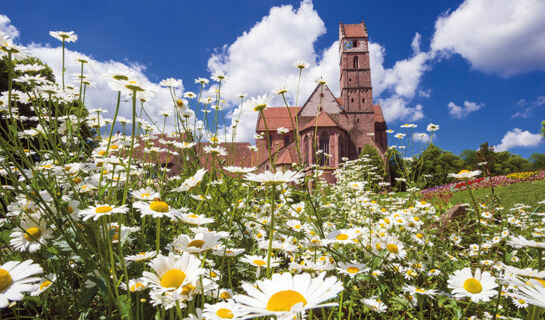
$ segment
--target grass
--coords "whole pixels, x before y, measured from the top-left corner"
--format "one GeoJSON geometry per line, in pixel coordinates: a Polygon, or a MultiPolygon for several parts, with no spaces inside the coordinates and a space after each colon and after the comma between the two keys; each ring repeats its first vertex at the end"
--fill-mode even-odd
{"type": "MultiPolygon", "coordinates": [[[[515,203],[523,203],[532,206],[536,206],[538,202],[545,199],[545,180],[538,181],[524,182],[495,187],[495,193],[503,207],[507,209],[512,208],[515,203]]],[[[491,192],[490,188],[482,188],[473,191],[476,201],[485,203],[491,200],[491,192]]],[[[451,204],[462,203],[471,203],[471,197],[467,191],[455,192],[450,201],[451,204]]]]}

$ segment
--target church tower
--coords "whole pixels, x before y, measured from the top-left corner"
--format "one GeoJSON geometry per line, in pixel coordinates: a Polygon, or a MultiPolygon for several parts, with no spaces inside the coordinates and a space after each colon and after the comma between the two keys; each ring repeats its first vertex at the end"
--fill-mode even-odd
{"type": "Polygon", "coordinates": [[[339,25],[340,61],[340,91],[345,111],[350,113],[357,112],[373,112],[373,102],[370,68],[368,45],[368,36],[366,27],[364,21],[359,24],[343,24],[342,21],[339,25]]]}
{"type": "Polygon", "coordinates": [[[359,24],[347,24],[339,23],[340,76],[340,91],[344,120],[343,127],[348,133],[352,152],[349,152],[349,158],[357,157],[366,144],[374,146],[382,156],[387,145],[385,127],[380,106],[373,104],[370,63],[368,44],[368,35],[365,23],[363,21],[359,24]]]}

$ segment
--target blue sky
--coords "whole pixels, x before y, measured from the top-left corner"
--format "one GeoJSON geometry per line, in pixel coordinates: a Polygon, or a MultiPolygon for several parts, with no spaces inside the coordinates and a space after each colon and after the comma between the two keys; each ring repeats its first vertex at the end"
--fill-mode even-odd
{"type": "MultiPolygon", "coordinates": [[[[142,80],[156,87],[160,80],[170,77],[182,79],[186,90],[197,91],[192,79],[210,76],[211,72],[223,70],[232,78],[225,88],[228,102],[225,111],[228,116],[239,111],[235,95],[242,91],[252,96],[266,93],[278,85],[286,84],[293,95],[297,71],[290,64],[297,59],[309,60],[311,66],[304,75],[302,91],[305,96],[314,88],[316,78],[324,75],[333,92],[338,92],[338,50],[335,42],[338,38],[338,22],[357,23],[364,19],[369,30],[372,70],[375,100],[381,102],[391,129],[401,133],[400,125],[409,122],[418,124],[417,132],[425,132],[426,125],[431,122],[441,126],[434,141],[440,147],[458,153],[465,149],[475,149],[483,141],[526,157],[535,152],[545,152],[545,144],[538,134],[541,122],[545,117],[545,2],[529,0],[401,1],[200,1],[56,1],[52,2],[21,0],[5,2],[0,12],[0,30],[11,34],[17,43],[28,46],[30,51],[59,71],[59,43],[48,35],[49,30],[75,31],[80,39],[69,45],[70,57],[85,55],[93,59],[94,67],[88,67],[98,87],[89,91],[90,106],[112,110],[116,95],[100,83],[99,73],[111,67],[123,65],[135,71],[142,80]]],[[[256,114],[243,110],[244,123],[239,130],[241,140],[252,140],[256,114]]],[[[148,106],[155,112],[165,108],[169,98],[157,88],[158,93],[148,106]]],[[[390,144],[400,144],[391,136],[390,144]]],[[[68,71],[77,70],[75,63],[68,71]]]]}

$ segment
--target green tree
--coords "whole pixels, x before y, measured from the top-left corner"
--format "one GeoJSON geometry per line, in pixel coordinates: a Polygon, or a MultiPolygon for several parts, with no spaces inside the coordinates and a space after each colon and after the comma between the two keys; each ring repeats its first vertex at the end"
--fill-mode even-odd
{"type": "Polygon", "coordinates": [[[533,170],[544,170],[545,168],[545,154],[541,153],[534,153],[532,154],[531,154],[528,160],[532,164],[533,170]]]}
{"type": "MultiPolygon", "coordinates": [[[[443,150],[431,143],[426,150],[420,155],[420,161],[422,161],[422,166],[419,173],[418,181],[421,186],[427,188],[445,184],[452,182],[452,178],[447,177],[449,173],[455,173],[460,171],[464,166],[465,162],[458,156],[448,151],[443,150]]],[[[416,164],[419,161],[415,161],[416,164]]]]}
{"type": "Polygon", "coordinates": [[[470,150],[466,149],[461,152],[460,157],[463,161],[463,165],[465,169],[476,169],[479,162],[478,156],[477,151],[473,150],[470,150]]]}

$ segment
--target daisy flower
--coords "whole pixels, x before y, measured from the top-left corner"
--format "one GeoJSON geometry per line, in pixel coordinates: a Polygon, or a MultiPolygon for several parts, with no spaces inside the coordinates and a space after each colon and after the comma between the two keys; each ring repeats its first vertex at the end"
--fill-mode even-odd
{"type": "Polygon", "coordinates": [[[180,214],[179,217],[181,220],[187,223],[195,225],[201,225],[211,223],[215,222],[213,218],[207,218],[206,216],[202,215],[198,215],[191,213],[188,213],[184,214],[180,214]]]}
{"type": "Polygon", "coordinates": [[[171,218],[179,212],[178,210],[172,208],[164,201],[158,199],[154,199],[151,203],[142,202],[138,202],[134,203],[133,207],[139,210],[142,216],[142,217],[150,215],[154,218],[168,217],[171,218]]]}
{"type": "Polygon", "coordinates": [[[151,252],[141,252],[135,255],[127,255],[125,258],[126,262],[127,261],[139,262],[149,260],[155,257],[158,254],[154,251],[149,251],[151,252]]]}
{"type": "Polygon", "coordinates": [[[331,240],[338,243],[345,244],[356,244],[355,240],[357,235],[354,230],[350,229],[343,229],[339,230],[334,230],[327,234],[326,239],[331,240]]]}
{"type": "MultiPolygon", "coordinates": [[[[267,257],[263,256],[251,255],[246,255],[242,257],[240,261],[246,263],[251,264],[249,265],[255,266],[259,268],[261,267],[265,267],[267,263],[267,261],[266,263],[267,257]]],[[[278,258],[274,257],[271,256],[271,260],[270,265],[271,267],[275,267],[279,266],[279,264],[280,260],[278,258]]]]}
{"type": "Polygon", "coordinates": [[[43,272],[42,268],[37,264],[34,264],[32,260],[27,260],[22,262],[18,261],[9,261],[0,266],[0,309],[6,308],[10,301],[21,301],[23,298],[23,292],[33,291],[35,284],[40,282],[40,277],[31,277],[43,272]]]}
{"type": "Polygon", "coordinates": [[[387,311],[387,306],[380,300],[372,298],[366,298],[368,299],[363,299],[363,303],[367,306],[373,311],[378,313],[382,313],[387,311]]]}
{"type": "Polygon", "coordinates": [[[350,278],[353,278],[358,274],[369,271],[369,269],[364,267],[366,265],[353,262],[349,263],[341,262],[338,265],[337,270],[341,273],[350,276],[350,278]]]}
{"type": "Polygon", "coordinates": [[[215,146],[215,147],[208,145],[202,148],[207,153],[218,156],[227,156],[227,151],[224,147],[220,146],[215,146]]]}
{"type": "Polygon", "coordinates": [[[403,289],[403,291],[408,293],[413,296],[417,294],[425,295],[430,296],[436,295],[438,294],[437,290],[433,289],[425,289],[416,287],[412,285],[404,285],[402,289],[403,289]]]}
{"type": "Polygon", "coordinates": [[[274,273],[271,279],[259,280],[255,284],[245,283],[242,286],[246,293],[246,295],[239,294],[234,296],[234,300],[242,305],[245,310],[253,316],[276,316],[277,319],[292,319],[306,310],[317,308],[336,306],[336,303],[322,303],[336,297],[339,292],[343,290],[342,283],[337,280],[335,276],[325,278],[326,273],[322,272],[318,277],[312,279],[310,274],[305,273],[292,276],[290,273],[286,272],[282,274],[274,273]]]}
{"type": "Polygon", "coordinates": [[[205,304],[202,316],[206,319],[214,320],[231,319],[236,320],[243,319],[247,319],[248,311],[244,310],[243,307],[231,300],[232,301],[220,302],[213,305],[205,304]]]}
{"type": "Polygon", "coordinates": [[[244,103],[244,106],[251,108],[255,111],[259,112],[262,111],[268,107],[268,106],[274,98],[276,96],[272,95],[268,95],[266,94],[259,96],[250,98],[249,100],[244,103]]]}
{"type": "Polygon", "coordinates": [[[127,213],[129,209],[128,210],[127,204],[119,207],[112,206],[108,204],[102,204],[100,205],[92,206],[85,209],[78,211],[78,215],[83,218],[83,222],[91,218],[96,222],[101,216],[111,215],[115,213],[119,213],[123,214],[127,213]]]}
{"type": "Polygon", "coordinates": [[[31,253],[38,251],[41,247],[41,246],[46,244],[47,240],[52,238],[52,230],[47,228],[46,220],[44,219],[29,217],[29,218],[22,220],[20,227],[16,228],[10,236],[12,238],[9,244],[19,251],[27,251],[31,253]]]}
{"type": "Polygon", "coordinates": [[[74,42],[78,40],[78,38],[77,34],[74,33],[74,31],[64,32],[66,31],[50,31],[49,34],[53,37],[60,41],[67,42],[74,42]]]}
{"type": "Polygon", "coordinates": [[[48,289],[53,283],[56,279],[56,275],[54,274],[49,274],[47,275],[41,279],[39,284],[36,284],[34,289],[31,293],[31,296],[37,296],[48,289]]]}
{"type": "Polygon", "coordinates": [[[143,272],[143,280],[147,281],[151,287],[161,292],[182,289],[183,287],[197,279],[206,272],[204,269],[200,268],[201,261],[192,255],[184,252],[181,256],[171,253],[167,256],[159,255],[150,262],[149,265],[153,270],[155,272],[143,272]]]}
{"type": "Polygon", "coordinates": [[[293,65],[295,67],[302,70],[303,69],[308,68],[310,64],[307,62],[303,60],[298,60],[294,62],[293,65]]]}
{"type": "Polygon", "coordinates": [[[184,252],[197,253],[207,251],[214,248],[218,243],[218,241],[230,235],[226,232],[220,232],[208,231],[206,232],[200,232],[195,234],[193,239],[186,235],[181,235],[176,238],[172,243],[172,247],[174,251],[180,252],[184,252]]]}
{"type": "Polygon", "coordinates": [[[291,182],[296,183],[306,175],[302,172],[297,172],[289,170],[284,172],[278,171],[274,173],[270,171],[266,171],[262,173],[258,174],[249,173],[245,175],[245,179],[251,181],[257,182],[265,184],[274,184],[272,185],[278,184],[289,183],[291,182]]]}
{"type": "Polygon", "coordinates": [[[449,277],[448,282],[448,286],[456,298],[460,298],[469,297],[472,301],[476,303],[480,301],[486,302],[497,293],[495,289],[497,286],[495,279],[489,272],[482,272],[479,268],[475,270],[475,274],[472,274],[472,270],[468,267],[461,270],[457,270],[454,274],[449,277]]]}
{"type": "Polygon", "coordinates": [[[149,188],[144,188],[137,190],[131,191],[131,195],[136,199],[141,200],[145,200],[149,201],[154,199],[156,198],[160,198],[160,194],[156,191],[154,189],[147,187],[149,188]]]}
{"type": "Polygon", "coordinates": [[[449,173],[448,175],[449,177],[453,177],[459,179],[470,179],[479,175],[482,173],[480,170],[470,171],[466,170],[462,170],[457,173],[458,174],[453,173],[449,173]]]}

